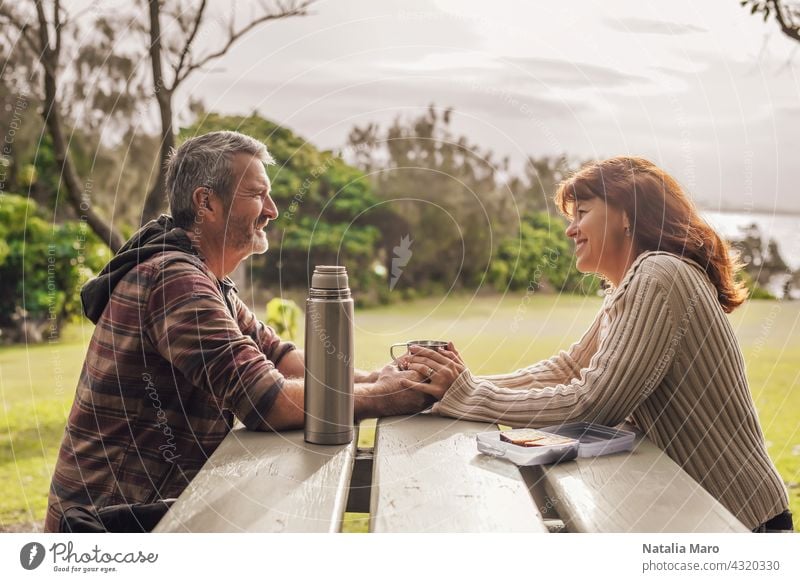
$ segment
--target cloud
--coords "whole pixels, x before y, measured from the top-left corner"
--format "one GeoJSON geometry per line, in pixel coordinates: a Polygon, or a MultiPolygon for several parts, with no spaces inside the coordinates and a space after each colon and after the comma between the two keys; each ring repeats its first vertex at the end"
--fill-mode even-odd
{"type": "Polygon", "coordinates": [[[487,119],[498,118],[521,120],[533,120],[545,118],[571,118],[587,106],[571,96],[554,94],[546,95],[544,91],[510,90],[509,85],[491,77],[480,78],[471,71],[450,70],[447,74],[429,75],[400,75],[375,79],[337,78],[327,74],[309,76],[284,84],[266,82],[260,79],[215,79],[213,83],[216,94],[224,94],[220,101],[208,104],[212,109],[242,110],[245,103],[256,107],[268,117],[283,119],[321,114],[330,118],[360,117],[363,112],[393,110],[398,113],[433,103],[440,107],[455,106],[457,111],[487,119]]]}
{"type": "Polygon", "coordinates": [[[535,79],[543,83],[567,86],[587,86],[609,88],[641,83],[649,83],[650,81],[644,77],[633,75],[614,69],[597,65],[553,59],[512,57],[501,61],[520,67],[535,79]]]}
{"type": "Polygon", "coordinates": [[[686,34],[707,33],[707,29],[690,24],[671,22],[641,18],[620,18],[616,19],[606,19],[603,21],[606,26],[617,31],[636,34],[656,34],[673,36],[686,34]]]}

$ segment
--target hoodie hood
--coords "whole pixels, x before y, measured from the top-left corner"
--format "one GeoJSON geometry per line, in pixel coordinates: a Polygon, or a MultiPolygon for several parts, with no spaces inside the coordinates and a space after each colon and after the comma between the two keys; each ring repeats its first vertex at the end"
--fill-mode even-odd
{"type": "Polygon", "coordinates": [[[158,254],[170,251],[180,251],[197,256],[198,254],[194,249],[188,236],[183,229],[175,227],[173,219],[167,215],[162,215],[157,219],[147,223],[133,235],[98,275],[90,280],[82,287],[80,295],[84,313],[95,325],[104,311],[116,286],[128,272],[141,263],[158,254]]]}

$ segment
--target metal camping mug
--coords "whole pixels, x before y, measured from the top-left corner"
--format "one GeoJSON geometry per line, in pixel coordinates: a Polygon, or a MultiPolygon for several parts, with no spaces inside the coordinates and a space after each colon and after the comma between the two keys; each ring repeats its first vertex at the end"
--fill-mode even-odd
{"type": "Polygon", "coordinates": [[[447,348],[449,342],[438,340],[409,340],[409,341],[397,343],[390,346],[390,355],[393,361],[396,363],[399,356],[395,356],[393,352],[394,348],[402,346],[407,349],[412,346],[417,346],[435,350],[442,348],[447,348]]]}

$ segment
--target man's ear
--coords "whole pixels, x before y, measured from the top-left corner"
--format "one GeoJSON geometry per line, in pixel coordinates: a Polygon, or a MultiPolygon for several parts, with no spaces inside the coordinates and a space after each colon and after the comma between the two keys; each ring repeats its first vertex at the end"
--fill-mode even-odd
{"type": "Polygon", "coordinates": [[[204,187],[197,187],[192,194],[192,199],[199,217],[213,216],[219,210],[220,202],[213,194],[211,189],[204,187]]]}

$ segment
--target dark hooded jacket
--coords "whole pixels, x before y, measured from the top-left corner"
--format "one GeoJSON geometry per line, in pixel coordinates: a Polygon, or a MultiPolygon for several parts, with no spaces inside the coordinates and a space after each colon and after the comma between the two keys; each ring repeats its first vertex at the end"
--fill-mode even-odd
{"type": "Polygon", "coordinates": [[[198,255],[184,229],[176,229],[173,218],[163,214],[157,219],[147,223],[133,235],[98,275],[85,284],[81,290],[81,300],[84,313],[94,324],[98,322],[109,301],[112,294],[117,285],[130,270],[157,254],[169,251],[181,251],[194,255],[198,255]]]}

